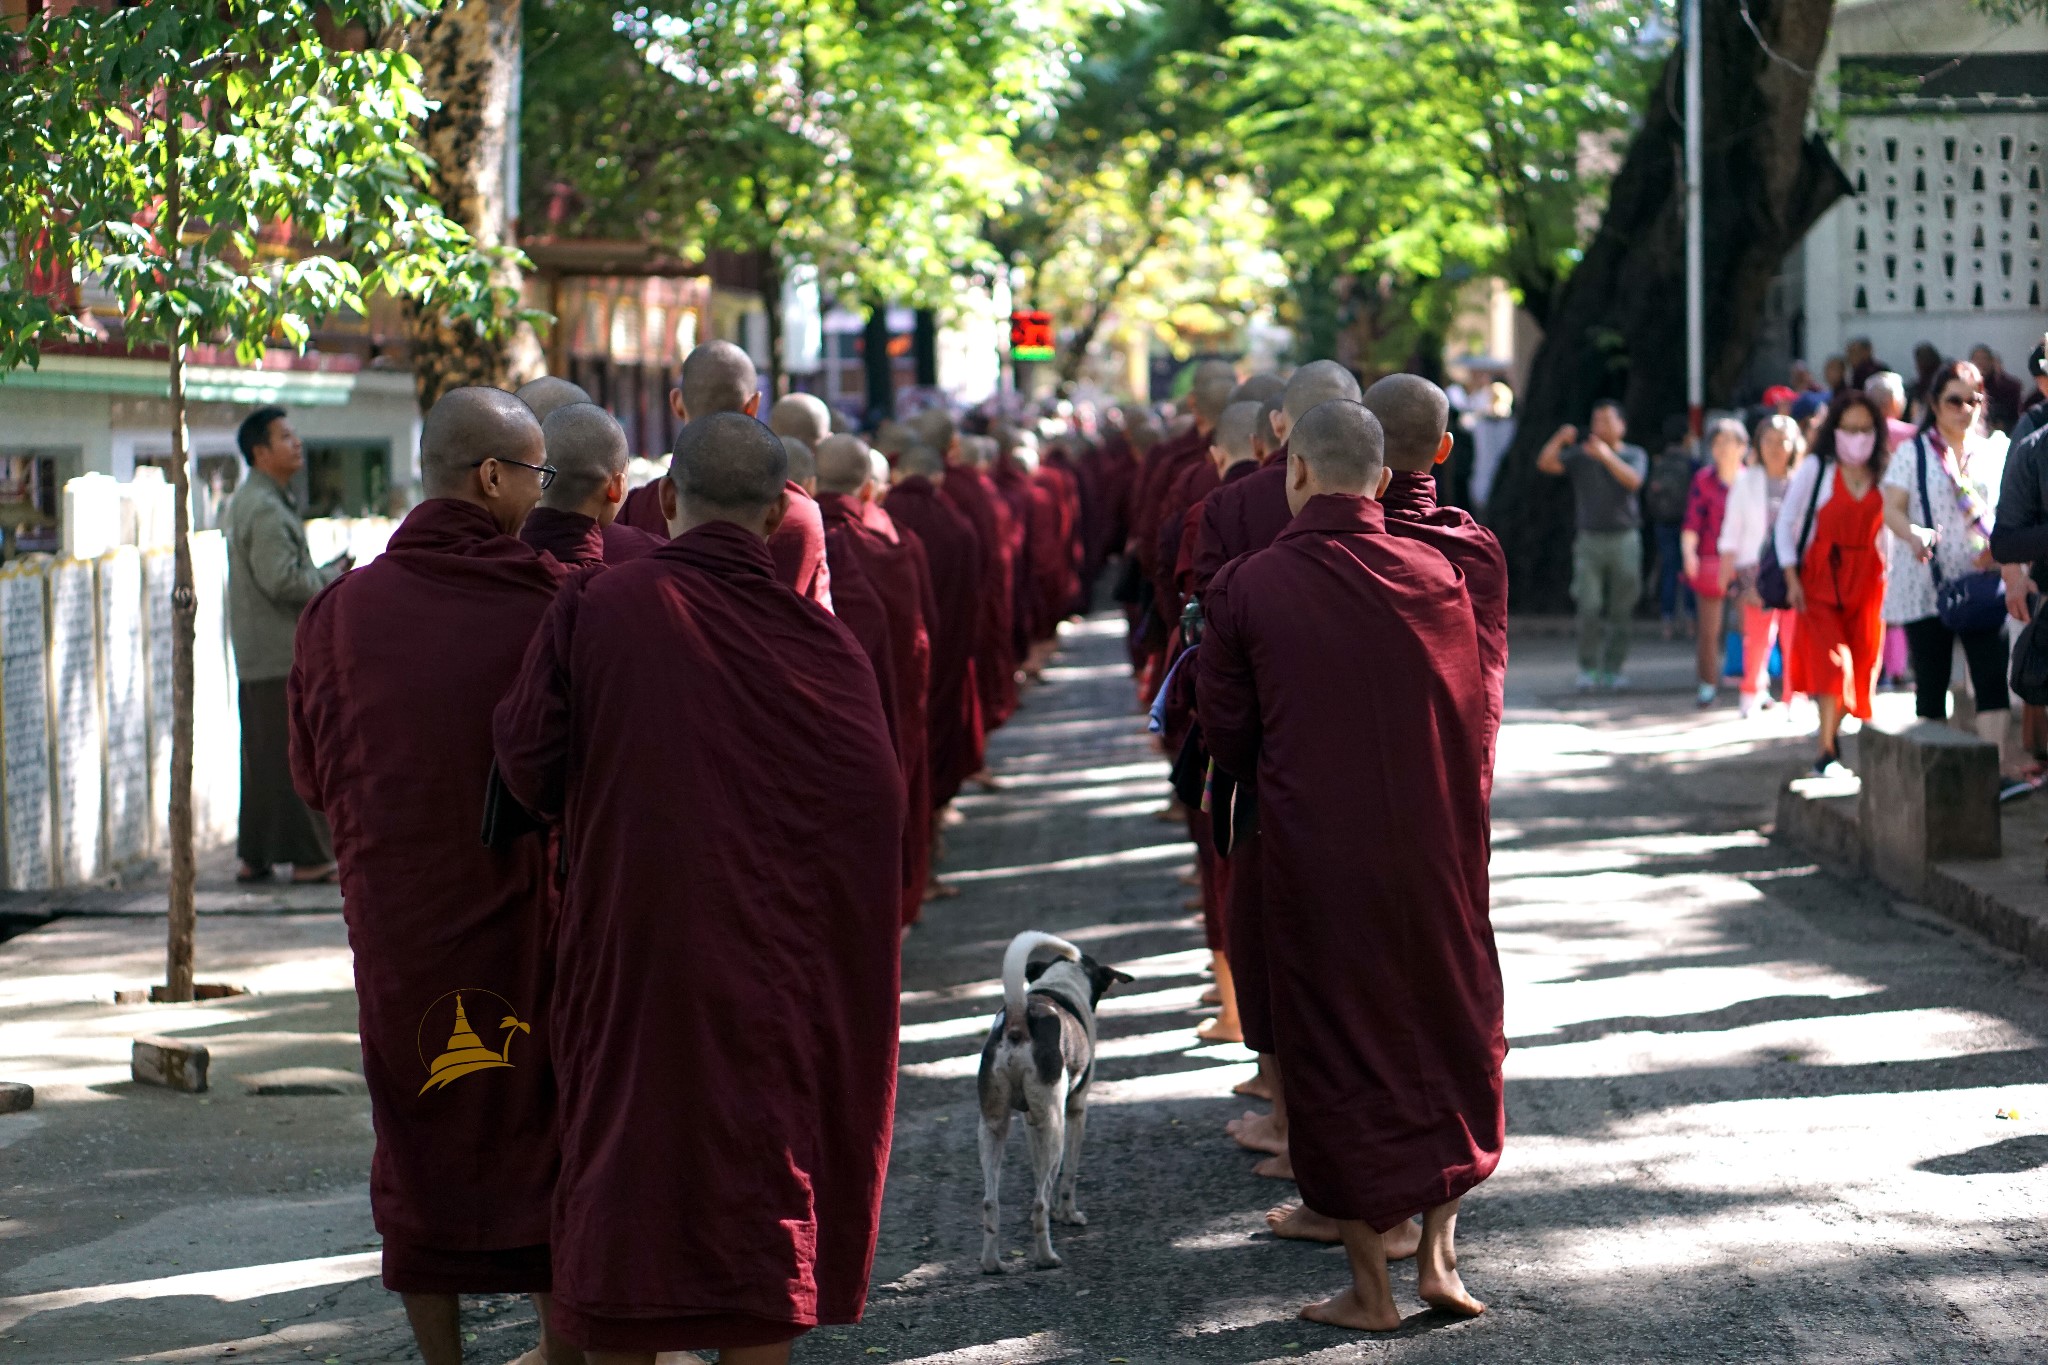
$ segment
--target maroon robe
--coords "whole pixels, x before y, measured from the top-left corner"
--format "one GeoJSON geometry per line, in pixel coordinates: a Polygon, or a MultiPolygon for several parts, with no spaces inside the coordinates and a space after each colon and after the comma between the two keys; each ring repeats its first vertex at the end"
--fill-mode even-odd
{"type": "MultiPolygon", "coordinates": [[[[822,523],[813,500],[796,482],[785,483],[785,517],[768,541],[779,579],[793,589],[830,610],[833,605],[829,572],[825,556],[822,523]]],[[[662,544],[669,540],[667,523],[660,510],[659,493],[660,478],[631,491],[622,504],[617,522],[657,537],[662,544]]]]}
{"type": "Polygon", "coordinates": [[[1133,500],[1132,535],[1137,558],[1145,580],[1152,587],[1150,608],[1140,614],[1134,625],[1139,637],[1140,699],[1149,705],[1170,661],[1165,656],[1168,637],[1178,620],[1171,617],[1172,607],[1159,599],[1159,536],[1172,486],[1198,461],[1207,461],[1208,435],[1197,424],[1175,438],[1161,441],[1148,455],[1146,465],[1140,473],[1133,500]]]}
{"type": "Polygon", "coordinates": [[[686,1349],[783,1339],[810,1325],[856,1321],[865,1301],[889,1149],[896,1073],[901,785],[872,668],[843,622],[779,584],[767,546],[742,528],[711,522],[630,564],[572,580],[537,634],[517,685],[496,714],[497,752],[506,787],[535,814],[560,821],[569,864],[557,931],[556,1044],[562,1156],[553,1220],[556,1318],[567,1338],[587,1348],[686,1349]]]}
{"type": "Polygon", "coordinates": [[[1495,1169],[1504,1142],[1502,985],[1490,921],[1482,754],[1487,686],[1463,575],[1431,546],[1388,533],[1382,506],[1365,497],[1316,496],[1270,548],[1230,565],[1208,588],[1198,694],[1204,732],[1217,765],[1238,778],[1256,775],[1264,920],[1274,1033],[1289,1116],[1290,1157],[1306,1205],[1333,1218],[1363,1220],[1382,1232],[1477,1185],[1495,1169]]]}
{"type": "Polygon", "coordinates": [[[1030,524],[1030,638],[1035,642],[1056,640],[1059,624],[1067,616],[1077,592],[1071,537],[1071,522],[1058,482],[1046,479],[1043,469],[1038,476],[1026,478],[1024,488],[1030,524]]]}
{"type": "Polygon", "coordinates": [[[975,682],[975,649],[984,605],[981,593],[983,562],[972,524],[942,498],[937,488],[923,476],[909,476],[892,486],[887,496],[887,509],[895,523],[918,538],[926,555],[933,591],[934,613],[930,621],[931,673],[928,713],[930,799],[935,809],[950,803],[967,777],[980,770],[984,761],[981,701],[975,682]]]}
{"type": "Polygon", "coordinates": [[[601,525],[586,515],[536,505],[522,526],[518,538],[537,551],[552,555],[561,564],[574,568],[626,562],[650,552],[663,542],[640,530],[614,522],[601,525]]]}
{"type": "Polygon", "coordinates": [[[1131,493],[1138,469],[1138,460],[1127,436],[1120,430],[1112,430],[1104,436],[1089,462],[1095,468],[1102,515],[1096,559],[1100,562],[1125,550],[1130,536],[1129,512],[1131,493]]]}
{"type": "Polygon", "coordinates": [[[841,558],[851,558],[876,591],[884,608],[893,695],[884,698],[892,707],[892,731],[906,793],[903,860],[903,924],[918,920],[931,867],[931,798],[928,728],[931,644],[927,621],[937,614],[922,546],[898,532],[883,509],[846,495],[826,493],[819,497],[836,584],[841,558]]]}
{"type": "Polygon", "coordinates": [[[1184,602],[1177,576],[1179,549],[1186,523],[1206,497],[1220,486],[1221,480],[1213,459],[1205,451],[1204,458],[1188,467],[1168,491],[1159,525],[1154,574],[1155,598],[1169,627],[1179,627],[1184,602]]]}
{"type": "Polygon", "coordinates": [[[1011,619],[1013,656],[1021,661],[1026,657],[1035,638],[1034,602],[1037,568],[1032,558],[1033,548],[1031,533],[1034,519],[1031,507],[1029,478],[1008,455],[1004,454],[994,464],[991,483],[1010,514],[1009,550],[1013,566],[1011,619]]]}
{"type": "Polygon", "coordinates": [[[983,570],[981,587],[982,617],[975,655],[976,682],[981,696],[983,722],[988,731],[999,727],[1015,712],[1018,698],[1016,675],[1018,656],[1013,642],[1014,608],[1014,574],[1019,571],[1012,553],[1014,530],[1008,504],[982,470],[962,465],[950,465],[938,493],[970,522],[981,545],[983,570]]]}
{"type": "Polygon", "coordinates": [[[669,537],[664,533],[657,535],[621,523],[615,519],[601,527],[606,564],[619,564],[644,556],[666,542],[669,537]]]}
{"type": "MultiPolygon", "coordinates": [[[[455,499],[429,499],[410,511],[381,556],[339,578],[312,601],[299,621],[289,687],[294,781],[302,797],[331,821],[355,975],[364,1073],[376,1126],[370,1198],[377,1228],[386,1238],[388,1282],[404,1292],[517,1292],[543,1289],[556,1156],[551,1044],[559,1038],[549,999],[547,847],[532,835],[494,851],[479,840],[492,755],[491,710],[512,684],[529,641],[564,579],[582,579],[498,529],[483,508],[455,499]],[[395,1266],[433,1261],[418,1250],[477,1253],[531,1247],[541,1251],[539,1283],[480,1277],[464,1284],[405,1281],[395,1266]]],[[[452,1259],[487,1273],[490,1257],[452,1259]]]]}
{"type": "Polygon", "coordinates": [[[1485,679],[1486,719],[1483,735],[1483,791],[1490,803],[1497,741],[1504,711],[1504,691],[1508,662],[1508,579],[1504,555],[1495,536],[1462,508],[1440,506],[1437,501],[1438,484],[1432,473],[1395,471],[1382,500],[1389,532],[1432,545],[1464,574],[1473,609],[1480,659],[1485,679]]]}
{"type": "Polygon", "coordinates": [[[849,544],[843,528],[837,538],[829,525],[824,532],[826,551],[835,586],[834,613],[840,616],[872,665],[893,745],[896,741],[897,715],[897,684],[894,671],[889,611],[876,584],[871,581],[849,544]]]}
{"type": "Polygon", "coordinates": [[[1286,497],[1286,448],[1284,444],[1268,454],[1256,472],[1232,482],[1228,489],[1220,488],[1202,503],[1201,529],[1192,571],[1192,590],[1200,595],[1226,563],[1238,556],[1270,545],[1293,518],[1286,497]]]}

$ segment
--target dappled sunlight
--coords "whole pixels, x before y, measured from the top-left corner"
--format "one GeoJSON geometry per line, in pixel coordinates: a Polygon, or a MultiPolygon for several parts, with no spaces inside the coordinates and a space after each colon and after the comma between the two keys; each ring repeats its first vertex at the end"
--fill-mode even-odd
{"type": "Polygon", "coordinates": [[[1823,1018],[1780,1020],[1701,1031],[1618,1031],[1590,1041],[1517,1048],[1510,1053],[1505,1073],[1512,1080],[1640,1075],[1683,1068],[1736,1067],[1775,1061],[1811,1066],[1848,1066],[1962,1057],[2039,1047],[2038,1041],[1994,1017],[1980,1013],[1932,1008],[1835,1015],[1823,1018]]]}
{"type": "Polygon", "coordinates": [[[382,1253],[373,1251],[190,1273],[122,1283],[101,1284],[0,1299],[0,1332],[11,1328],[34,1314],[116,1301],[201,1296],[225,1302],[238,1302],[272,1295],[351,1282],[379,1274],[382,1253]]]}

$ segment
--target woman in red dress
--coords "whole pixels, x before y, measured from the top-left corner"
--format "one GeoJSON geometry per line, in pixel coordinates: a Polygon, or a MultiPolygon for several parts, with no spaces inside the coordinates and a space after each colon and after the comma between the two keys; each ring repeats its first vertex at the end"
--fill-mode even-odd
{"type": "Polygon", "coordinates": [[[1778,558],[1785,571],[1788,600],[1798,614],[1797,645],[1803,660],[1805,681],[1819,704],[1820,728],[1816,775],[1841,773],[1837,735],[1846,714],[1869,720],[1884,637],[1885,558],[1877,545],[1885,508],[1879,487],[1889,454],[1885,417],[1871,397],[1857,389],[1838,394],[1813,442],[1814,457],[1800,465],[1781,505],[1776,531],[1778,558]]]}

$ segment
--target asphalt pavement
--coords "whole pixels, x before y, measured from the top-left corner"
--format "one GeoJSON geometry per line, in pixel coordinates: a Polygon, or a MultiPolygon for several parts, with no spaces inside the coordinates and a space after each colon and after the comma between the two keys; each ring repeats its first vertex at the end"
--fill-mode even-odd
{"type": "MultiPolygon", "coordinates": [[[[963,797],[943,871],[960,894],[933,905],[905,948],[903,1065],[890,1181],[867,1321],[811,1334],[798,1361],[989,1365],[1005,1362],[1692,1361],[2022,1361],[2048,1358],[2048,977],[1935,917],[1817,867],[1762,835],[1777,785],[1807,750],[1798,718],[1693,709],[1686,645],[1643,645],[1628,696],[1578,698],[1564,641],[1518,633],[1495,803],[1494,916],[1507,988],[1509,1140],[1500,1171],[1464,1202],[1460,1273],[1491,1311],[1469,1322],[1423,1312],[1408,1268],[1393,1277],[1412,1314],[1400,1332],[1372,1340],[1294,1317],[1345,1280],[1336,1250],[1271,1239],[1261,1215],[1292,1187],[1259,1178],[1222,1132],[1250,1054],[1196,1039],[1205,962],[1178,827],[1158,821],[1166,769],[1138,718],[1114,620],[1071,626],[1063,655],[992,749],[1002,789],[963,797]],[[1060,933],[1139,978],[1109,997],[1079,1191],[1088,1226],[1054,1229],[1065,1269],[981,1274],[974,1071],[1009,936],[1028,927],[1060,933]]],[[[64,919],[0,945],[0,1078],[37,1084],[36,1109],[0,1118],[0,1362],[412,1360],[397,1304],[377,1286],[366,1186],[371,1129],[359,1088],[346,941],[333,910],[311,905],[202,918],[202,977],[250,985],[252,994],[188,1007],[116,1006],[112,994],[160,972],[162,921],[140,913],[64,919]],[[148,1090],[126,1080],[128,1040],[145,1031],[207,1038],[216,1081],[205,1097],[148,1090]]],[[[532,1342],[525,1304],[499,1297],[471,1304],[472,1360],[506,1362],[532,1342]]],[[[1021,1133],[1007,1155],[1004,1250],[1028,1248],[1021,1133]]]]}

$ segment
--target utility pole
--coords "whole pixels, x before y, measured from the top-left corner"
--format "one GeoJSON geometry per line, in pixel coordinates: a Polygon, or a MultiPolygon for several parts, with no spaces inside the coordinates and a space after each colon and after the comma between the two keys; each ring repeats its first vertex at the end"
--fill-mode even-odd
{"type": "Polygon", "coordinates": [[[1702,182],[1703,144],[1702,37],[1701,0],[1684,0],[1683,26],[1685,125],[1685,283],[1688,434],[1695,455],[1699,455],[1703,432],[1705,347],[1704,342],[1704,262],[1702,182]]]}

